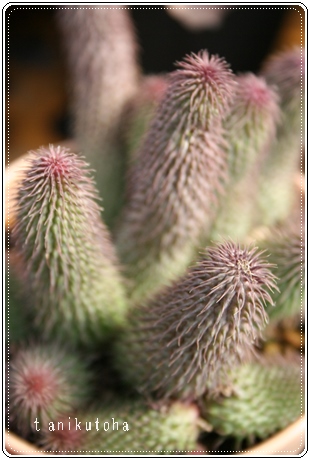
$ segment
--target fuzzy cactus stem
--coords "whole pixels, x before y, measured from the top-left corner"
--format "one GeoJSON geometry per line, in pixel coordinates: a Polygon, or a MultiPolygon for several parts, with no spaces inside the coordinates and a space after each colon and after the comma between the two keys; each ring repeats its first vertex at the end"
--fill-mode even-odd
{"type": "Polygon", "coordinates": [[[123,323],[126,306],[125,295],[115,253],[107,230],[100,218],[100,208],[97,203],[98,196],[88,170],[88,166],[82,158],[62,147],[42,148],[32,153],[26,176],[18,192],[17,223],[14,233],[16,237],[16,247],[25,262],[29,285],[32,289],[33,303],[32,307],[35,313],[35,320],[44,336],[64,338],[76,344],[92,346],[104,340],[108,334],[123,323]]]}
{"type": "Polygon", "coordinates": [[[304,132],[305,108],[304,93],[305,63],[304,50],[299,48],[293,48],[270,57],[263,68],[262,73],[269,85],[275,86],[280,98],[280,106],[283,114],[277,129],[277,135],[271,146],[270,151],[258,174],[259,180],[257,195],[255,206],[258,210],[257,225],[265,225],[270,226],[284,222],[290,215],[295,205],[295,175],[300,175],[301,163],[301,153],[304,146],[304,132]]]}
{"type": "Polygon", "coordinates": [[[263,77],[259,77],[251,73],[241,74],[236,77],[237,87],[233,103],[230,111],[224,122],[228,149],[227,153],[229,177],[226,184],[226,192],[223,197],[209,238],[214,241],[223,238],[231,238],[242,242],[253,226],[256,219],[255,205],[258,183],[258,171],[267,155],[271,144],[274,139],[280,116],[280,111],[277,94],[273,88],[269,87],[263,77]]]}
{"type": "Polygon", "coordinates": [[[184,273],[188,266],[197,255],[197,248],[200,236],[210,222],[225,180],[227,166],[221,119],[228,110],[235,86],[234,78],[228,65],[224,60],[205,51],[188,56],[178,64],[179,68],[169,76],[169,85],[145,137],[139,153],[139,161],[129,171],[127,199],[118,234],[117,243],[120,257],[127,269],[127,275],[133,282],[132,295],[135,301],[141,301],[184,273]]]}
{"type": "Polygon", "coordinates": [[[9,403],[8,404],[10,420],[23,435],[35,432],[37,428],[47,423],[49,419],[56,419],[78,408],[82,408],[89,398],[91,382],[91,373],[77,352],[55,343],[51,344],[38,343],[21,347],[14,355],[10,363],[10,380],[8,386],[9,403]],[[36,428],[35,421],[39,424],[36,428]]]}
{"type": "Polygon", "coordinates": [[[230,374],[230,379],[232,383],[232,391],[230,395],[214,399],[202,398],[200,404],[202,415],[209,424],[213,425],[213,430],[225,437],[234,437],[239,443],[245,439],[250,445],[259,439],[264,439],[281,429],[285,428],[304,413],[304,388],[301,384],[301,363],[300,354],[296,353],[289,357],[284,357],[278,354],[261,357],[258,361],[254,361],[235,367],[230,374]]]}
{"type": "Polygon", "coordinates": [[[124,108],[134,95],[138,87],[139,68],[138,63],[136,37],[130,13],[127,8],[81,8],[77,7],[60,9],[57,15],[58,22],[63,38],[63,42],[67,60],[68,73],[70,80],[69,93],[73,124],[73,134],[79,149],[95,171],[95,177],[99,192],[105,203],[105,222],[109,227],[113,225],[122,203],[123,186],[126,157],[120,142],[120,137],[122,130],[120,124],[124,108]]]}
{"type": "Polygon", "coordinates": [[[77,419],[80,423],[80,430],[68,429],[68,418],[62,420],[63,429],[58,429],[55,421],[55,430],[51,431],[46,428],[42,430],[40,442],[44,448],[52,453],[63,454],[114,455],[134,455],[141,454],[152,455],[178,454],[195,449],[199,431],[198,426],[198,409],[195,405],[176,402],[169,407],[162,406],[157,409],[149,407],[141,400],[128,401],[120,399],[117,403],[100,404],[87,410],[79,411],[71,415],[71,420],[77,419]],[[91,429],[86,430],[86,423],[91,429]]]}
{"type": "Polygon", "coordinates": [[[268,320],[265,310],[266,304],[273,302],[269,292],[276,288],[275,278],[269,269],[272,267],[255,247],[245,248],[228,241],[213,247],[209,247],[204,258],[188,271],[187,275],[144,305],[133,310],[131,316],[131,326],[126,337],[119,341],[117,359],[124,377],[141,392],[149,396],[156,395],[163,398],[178,397],[182,399],[195,398],[206,391],[215,392],[220,390],[219,384],[227,370],[246,358],[265,326],[268,320]]]}

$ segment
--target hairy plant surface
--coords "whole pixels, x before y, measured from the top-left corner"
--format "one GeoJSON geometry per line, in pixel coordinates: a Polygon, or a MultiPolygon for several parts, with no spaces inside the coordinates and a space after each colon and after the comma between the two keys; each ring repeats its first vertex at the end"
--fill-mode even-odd
{"type": "Polygon", "coordinates": [[[133,296],[135,300],[140,300],[151,294],[184,272],[196,254],[199,238],[212,218],[218,195],[222,190],[226,175],[226,160],[221,120],[229,108],[235,86],[234,78],[226,62],[217,56],[209,55],[206,50],[196,54],[192,54],[179,63],[179,69],[170,75],[170,84],[150,126],[139,153],[139,162],[135,164],[129,173],[127,197],[127,203],[120,225],[117,242],[121,259],[128,268],[127,274],[133,281],[133,296]]]}
{"type": "Polygon", "coordinates": [[[15,231],[17,242],[17,247],[25,261],[28,278],[33,294],[33,306],[36,322],[43,334],[49,337],[61,337],[74,343],[90,346],[100,342],[117,326],[122,325],[125,311],[125,297],[114,251],[108,232],[100,219],[100,209],[96,202],[97,193],[84,161],[76,155],[64,148],[51,146],[33,152],[28,171],[18,192],[17,223],[15,231]]]}
{"type": "Polygon", "coordinates": [[[243,240],[254,225],[256,214],[255,203],[258,183],[258,171],[268,154],[268,150],[275,136],[277,124],[279,120],[280,112],[277,93],[267,85],[265,79],[250,73],[236,76],[237,86],[231,109],[224,121],[228,150],[228,179],[226,185],[226,192],[223,197],[209,238],[212,240],[229,237],[235,240],[243,240]]]}
{"type": "Polygon", "coordinates": [[[302,153],[304,146],[304,122],[305,116],[304,105],[304,74],[305,70],[304,57],[304,50],[296,48],[275,55],[268,61],[263,69],[262,74],[270,85],[274,85],[280,95],[280,106],[282,110],[282,118],[277,130],[277,134],[267,158],[261,167],[259,174],[259,184],[257,195],[258,219],[256,224],[271,225],[284,221],[290,214],[295,203],[295,177],[300,174],[302,153]]]}
{"type": "Polygon", "coordinates": [[[82,408],[86,401],[90,392],[90,372],[77,353],[54,344],[45,344],[28,345],[19,348],[11,360],[9,365],[8,406],[10,419],[24,435],[32,431],[38,431],[51,419],[56,419],[78,408],[82,408]]]}
{"type": "Polygon", "coordinates": [[[159,409],[151,409],[142,401],[123,402],[121,403],[108,404],[103,407],[77,413],[70,417],[72,429],[68,429],[68,419],[63,418],[64,429],[59,431],[55,422],[55,431],[44,430],[41,437],[41,444],[53,453],[85,453],[93,455],[125,455],[163,455],[176,454],[195,449],[198,435],[197,421],[198,417],[198,409],[193,405],[187,405],[176,402],[170,407],[163,407],[159,409]],[[75,431],[76,424],[75,417],[81,429],[75,431]],[[89,430],[86,430],[86,422],[89,430]]]}
{"type": "Polygon", "coordinates": [[[305,272],[305,245],[304,236],[296,226],[295,228],[273,229],[268,237],[259,245],[268,249],[270,253],[270,260],[274,265],[273,272],[278,279],[278,285],[279,291],[273,293],[273,299],[275,304],[275,308],[266,308],[271,321],[275,321],[296,316],[301,316],[304,311],[305,272]]]}
{"type": "Polygon", "coordinates": [[[107,224],[112,225],[121,205],[123,188],[123,179],[125,164],[125,156],[119,141],[121,129],[120,124],[124,108],[134,95],[137,89],[139,72],[137,54],[137,48],[134,29],[129,12],[122,8],[83,8],[75,7],[61,9],[58,13],[58,21],[63,37],[64,46],[66,53],[70,83],[69,92],[73,121],[74,136],[78,145],[78,150],[82,152],[95,170],[95,178],[99,189],[100,195],[104,200],[105,212],[104,217],[107,224]]]}
{"type": "Polygon", "coordinates": [[[148,396],[156,395],[165,398],[169,397],[192,398],[200,395],[206,391],[215,392],[219,391],[225,372],[247,357],[267,322],[266,305],[272,302],[270,291],[276,287],[274,275],[270,271],[271,265],[264,260],[256,248],[243,248],[231,242],[226,242],[215,247],[209,248],[204,258],[195,266],[184,277],[155,298],[139,308],[133,309],[131,315],[131,325],[126,336],[121,338],[117,348],[117,361],[123,376],[140,391],[148,396]]]}
{"type": "Polygon", "coordinates": [[[232,436],[240,441],[246,439],[252,444],[258,439],[264,439],[277,431],[285,428],[300,417],[304,411],[303,403],[304,393],[304,387],[301,376],[301,359],[297,352],[295,358],[288,359],[278,355],[262,357],[259,362],[251,362],[238,366],[231,370],[230,376],[232,383],[232,394],[227,397],[223,396],[215,400],[204,398],[201,403],[201,408],[204,418],[212,425],[214,430],[223,436],[232,436]]]}

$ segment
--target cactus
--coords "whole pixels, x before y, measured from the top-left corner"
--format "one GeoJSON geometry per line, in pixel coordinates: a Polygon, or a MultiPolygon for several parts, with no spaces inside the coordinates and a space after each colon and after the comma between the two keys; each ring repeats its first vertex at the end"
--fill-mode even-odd
{"type": "Polygon", "coordinates": [[[63,427],[55,422],[55,431],[50,431],[47,425],[43,428],[40,443],[48,452],[61,454],[65,453],[70,454],[75,453],[99,455],[145,454],[149,455],[179,453],[190,450],[195,449],[198,433],[198,410],[194,405],[175,403],[170,407],[162,407],[158,409],[149,408],[144,402],[138,401],[121,401],[117,404],[109,404],[102,407],[72,414],[70,418],[71,425],[69,430],[69,417],[62,419],[63,427]],[[80,424],[78,430],[75,429],[76,423],[80,424]],[[86,424],[90,429],[86,432],[86,424]]]}
{"type": "Polygon", "coordinates": [[[168,86],[168,78],[164,75],[147,75],[141,81],[139,92],[129,102],[124,111],[122,126],[123,124],[125,132],[124,140],[130,161],[136,161],[140,150],[140,144],[154,115],[158,105],[164,96],[168,86]]]}
{"type": "Polygon", "coordinates": [[[229,237],[233,239],[243,240],[252,228],[255,220],[255,209],[254,205],[256,194],[257,170],[265,159],[271,143],[274,138],[280,114],[277,95],[273,89],[268,86],[263,78],[250,73],[237,76],[237,89],[231,110],[224,121],[228,148],[228,158],[229,178],[226,185],[227,192],[224,196],[211,232],[210,240],[229,237]]]}
{"type": "Polygon", "coordinates": [[[151,398],[155,394],[161,398],[177,397],[181,399],[195,398],[206,391],[215,392],[220,390],[219,383],[227,371],[241,360],[246,359],[261,331],[265,327],[267,320],[265,309],[266,304],[272,301],[269,291],[275,288],[275,278],[270,271],[271,265],[264,260],[256,248],[243,248],[228,241],[215,247],[209,248],[205,257],[180,280],[142,307],[131,310],[130,327],[126,336],[121,338],[117,347],[116,359],[124,377],[141,392],[151,398]]]}
{"type": "Polygon", "coordinates": [[[279,355],[260,357],[260,360],[246,363],[232,369],[230,373],[230,379],[232,383],[232,393],[228,396],[222,396],[217,399],[202,398],[200,403],[202,415],[215,431],[225,437],[232,436],[238,441],[246,440],[252,445],[257,438],[263,439],[284,428],[301,416],[304,411],[304,388],[301,375],[301,355],[297,353],[290,358],[279,355]]]}
{"type": "MultiPolygon", "coordinates": [[[[16,208],[8,213],[10,256],[18,259],[17,272],[26,286],[19,299],[10,280],[9,347],[6,366],[7,427],[43,447],[51,454],[192,454],[199,438],[210,449],[205,431],[213,430],[209,438],[227,440],[230,453],[234,436],[240,444],[268,436],[297,418],[303,411],[300,360],[258,357],[269,354],[278,332],[286,332],[284,317],[298,313],[304,289],[304,239],[287,224],[302,217],[292,189],[300,142],[303,57],[294,50],[271,60],[259,76],[249,73],[235,76],[224,59],[204,51],[186,56],[168,77],[138,75],[135,38],[127,8],[75,7],[61,8],[57,15],[64,36],[72,86],[71,98],[77,146],[94,168],[105,210],[102,222],[97,190],[84,159],[61,146],[43,147],[30,154],[29,163],[18,190],[16,208]],[[267,223],[270,237],[248,245],[267,223]],[[128,181],[121,210],[123,178],[129,160],[128,181]],[[283,231],[273,234],[274,222],[281,222],[283,231]],[[24,342],[34,335],[38,337],[38,344],[24,342]],[[269,331],[266,327],[270,315],[273,323],[269,331]],[[263,347],[265,337],[271,338],[271,343],[263,347]],[[106,227],[112,227],[113,241],[106,227]]],[[[9,180],[7,191],[18,182],[9,180]]],[[[296,331],[291,331],[290,344],[296,337],[296,331]]],[[[297,335],[297,348],[303,342],[297,335]]]]}
{"type": "Polygon", "coordinates": [[[274,264],[273,273],[278,279],[278,285],[279,291],[273,293],[273,299],[275,304],[275,308],[266,308],[271,322],[278,321],[287,318],[291,318],[295,316],[301,317],[304,307],[305,273],[305,257],[304,236],[302,236],[299,229],[293,228],[286,228],[284,229],[274,229],[266,239],[259,243],[260,247],[268,248],[270,252],[270,261],[274,264]]]}
{"type": "Polygon", "coordinates": [[[281,122],[278,127],[276,139],[271,146],[271,150],[259,173],[259,183],[257,195],[258,218],[256,224],[271,225],[284,221],[291,213],[294,202],[295,177],[293,172],[300,173],[300,168],[304,134],[304,110],[303,106],[304,90],[304,51],[297,48],[278,54],[267,62],[262,72],[268,83],[275,86],[279,92],[281,109],[283,114],[281,122]]]}
{"type": "Polygon", "coordinates": [[[9,364],[8,406],[11,422],[16,424],[23,436],[31,431],[35,432],[50,419],[56,419],[78,408],[82,408],[91,393],[90,386],[90,372],[76,352],[59,345],[54,344],[46,344],[42,343],[20,346],[19,350],[15,353],[9,364]]]}
{"type": "Polygon", "coordinates": [[[105,214],[105,221],[111,227],[121,205],[122,196],[123,178],[126,157],[120,148],[119,138],[121,117],[125,106],[135,94],[137,88],[139,72],[137,61],[137,49],[133,27],[128,11],[123,8],[75,8],[62,8],[58,13],[58,21],[63,37],[67,58],[70,81],[70,95],[72,108],[74,135],[78,144],[78,150],[82,152],[95,170],[95,178],[99,188],[100,196],[104,198],[105,214]]]}
{"type": "Polygon", "coordinates": [[[132,297],[137,302],[154,293],[167,283],[172,281],[185,272],[187,267],[195,257],[201,234],[212,217],[217,199],[225,179],[226,161],[221,119],[228,110],[235,83],[231,72],[226,62],[217,56],[210,56],[205,50],[196,55],[187,56],[179,65],[179,69],[170,75],[170,84],[150,126],[139,153],[139,163],[133,167],[129,173],[127,201],[119,229],[117,241],[120,257],[127,269],[127,276],[133,280],[132,297]]]}
{"type": "Polygon", "coordinates": [[[21,259],[15,251],[11,250],[10,252],[6,252],[6,326],[5,330],[6,336],[6,340],[10,347],[17,345],[21,342],[30,338],[33,334],[37,334],[38,332],[34,327],[34,320],[31,307],[31,294],[28,290],[24,277],[24,270],[25,268],[21,259]]]}
{"type": "Polygon", "coordinates": [[[33,306],[36,322],[45,337],[61,337],[76,344],[92,347],[102,342],[117,327],[123,324],[126,305],[124,290],[115,255],[108,233],[100,218],[100,209],[96,202],[97,194],[87,169],[87,165],[81,158],[64,148],[51,146],[31,153],[31,159],[27,174],[18,193],[17,223],[15,230],[17,248],[24,259],[33,295],[33,306]]]}

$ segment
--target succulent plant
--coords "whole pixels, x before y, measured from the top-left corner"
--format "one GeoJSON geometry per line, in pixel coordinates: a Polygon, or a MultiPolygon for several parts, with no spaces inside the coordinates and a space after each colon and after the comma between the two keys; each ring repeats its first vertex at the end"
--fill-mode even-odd
{"type": "Polygon", "coordinates": [[[45,337],[59,337],[76,344],[92,347],[101,342],[117,327],[123,324],[126,307],[125,294],[114,251],[107,229],[100,219],[100,209],[96,201],[98,197],[85,162],[66,148],[50,146],[31,153],[30,165],[18,193],[17,223],[15,228],[16,246],[26,265],[28,282],[32,289],[33,301],[36,322],[45,337]]]}
{"type": "Polygon", "coordinates": [[[31,300],[31,293],[27,291],[27,286],[24,279],[24,267],[21,259],[14,250],[9,252],[11,253],[6,252],[6,326],[5,330],[7,342],[11,347],[27,339],[32,335],[39,332],[34,329],[32,309],[30,308],[31,300]]]}
{"type": "Polygon", "coordinates": [[[246,363],[232,369],[230,373],[230,379],[232,383],[232,393],[228,396],[222,396],[217,399],[201,398],[201,405],[202,415],[215,431],[225,437],[232,436],[238,441],[247,440],[252,445],[257,438],[263,439],[284,428],[301,416],[304,411],[304,388],[301,375],[301,358],[299,353],[288,358],[277,354],[263,357],[259,360],[246,363]]]}
{"type": "Polygon", "coordinates": [[[141,307],[132,310],[126,337],[121,337],[117,349],[116,357],[123,376],[142,393],[151,398],[154,394],[161,398],[177,397],[181,399],[195,398],[206,391],[213,392],[220,391],[220,384],[228,370],[246,357],[267,322],[266,304],[273,303],[269,292],[276,288],[274,275],[270,271],[271,265],[266,262],[256,247],[245,248],[228,241],[209,248],[204,258],[192,268],[188,272],[183,278],[141,307]]]}
{"type": "MultiPolygon", "coordinates": [[[[288,222],[303,219],[299,202],[296,209],[295,179],[302,140],[303,57],[299,50],[289,51],[271,59],[259,75],[248,73],[235,76],[225,60],[204,50],[186,56],[171,75],[144,76],[137,65],[137,50],[132,21],[126,8],[76,7],[61,8],[57,15],[65,45],[71,82],[74,135],[80,156],[63,147],[50,145],[29,153],[29,162],[17,193],[17,206],[8,213],[10,264],[8,273],[7,394],[7,427],[43,447],[50,454],[186,454],[195,451],[199,430],[212,430],[211,436],[234,437],[240,443],[268,436],[299,417],[304,409],[301,363],[298,359],[257,357],[271,349],[263,344],[269,317],[280,331],[279,319],[299,312],[304,289],[304,233],[290,230],[288,222]],[[248,245],[266,224],[271,235],[248,245]],[[84,156],[94,169],[98,192],[84,156]],[[125,170],[128,166],[127,190],[123,190],[125,170]],[[14,267],[17,281],[22,287],[13,287],[14,267]],[[272,230],[281,222],[281,233],[272,230]],[[105,211],[98,204],[99,195],[105,211]]],[[[19,182],[10,180],[7,191],[19,182]]]]}
{"type": "Polygon", "coordinates": [[[129,159],[132,162],[136,160],[140,150],[140,145],[147,130],[148,125],[151,122],[159,103],[162,99],[168,87],[168,79],[166,75],[147,75],[142,78],[140,83],[139,90],[133,99],[131,99],[124,110],[123,120],[122,124],[125,131],[124,140],[129,159]]]}
{"type": "Polygon", "coordinates": [[[259,185],[257,193],[258,225],[271,225],[285,220],[289,215],[294,204],[295,191],[294,172],[300,175],[302,153],[304,141],[304,109],[303,105],[304,93],[304,50],[297,49],[282,52],[274,56],[267,61],[261,73],[269,84],[276,88],[280,97],[280,106],[282,110],[282,118],[277,130],[277,134],[266,161],[262,165],[259,174],[259,185]]]}
{"type": "Polygon", "coordinates": [[[23,345],[13,356],[9,364],[8,410],[11,423],[16,424],[20,432],[25,435],[31,431],[38,431],[51,419],[56,419],[78,408],[82,408],[89,398],[91,382],[90,371],[77,352],[59,345],[53,344],[36,343],[23,345]]]}
{"type": "Polygon", "coordinates": [[[109,404],[102,407],[77,412],[69,417],[63,417],[58,429],[58,420],[54,424],[55,430],[51,431],[46,424],[41,435],[40,444],[48,451],[52,453],[68,453],[102,455],[142,454],[146,455],[159,454],[174,454],[195,449],[199,431],[197,422],[199,414],[196,406],[177,402],[168,407],[157,409],[150,408],[142,401],[125,401],[121,400],[116,404],[109,404]]]}
{"type": "Polygon", "coordinates": [[[225,179],[226,161],[221,120],[229,108],[235,84],[233,76],[226,62],[217,56],[212,56],[206,51],[202,51],[196,55],[192,54],[179,63],[179,69],[170,75],[170,84],[158,108],[139,152],[139,161],[129,172],[127,202],[120,224],[117,241],[120,257],[127,269],[127,276],[133,280],[132,298],[136,301],[154,293],[167,283],[185,272],[187,267],[195,257],[201,234],[211,220],[217,200],[225,179]]]}
{"type": "Polygon", "coordinates": [[[108,225],[112,225],[120,207],[122,198],[123,177],[126,157],[120,147],[119,139],[120,135],[120,123],[124,108],[137,90],[139,71],[137,60],[137,49],[134,30],[128,11],[124,8],[87,8],[71,7],[59,9],[58,14],[58,21],[63,37],[64,48],[66,52],[70,84],[69,88],[72,107],[73,125],[73,133],[78,145],[78,151],[82,152],[95,170],[95,179],[105,203],[105,221],[108,225]]]}
{"type": "Polygon", "coordinates": [[[277,93],[267,85],[263,77],[259,77],[251,73],[241,74],[236,77],[237,87],[232,107],[224,121],[228,148],[228,165],[229,173],[226,185],[227,191],[224,195],[210,235],[211,240],[229,237],[233,239],[242,240],[247,236],[254,224],[255,218],[255,209],[254,205],[257,191],[257,171],[268,154],[269,147],[274,138],[280,114],[277,93]]]}
{"type": "Polygon", "coordinates": [[[270,252],[270,260],[274,265],[273,272],[278,279],[278,285],[279,291],[273,293],[273,299],[275,304],[275,308],[266,308],[271,322],[278,321],[282,319],[289,318],[296,316],[300,319],[304,311],[305,270],[305,245],[304,236],[299,229],[295,227],[291,228],[286,227],[285,229],[273,229],[267,238],[258,244],[262,247],[268,248],[270,252]]]}

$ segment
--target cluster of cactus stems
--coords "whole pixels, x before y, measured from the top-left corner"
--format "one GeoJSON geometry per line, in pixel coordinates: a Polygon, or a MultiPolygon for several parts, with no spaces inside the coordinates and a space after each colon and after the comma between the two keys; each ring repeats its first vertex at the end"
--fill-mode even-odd
{"type": "Polygon", "coordinates": [[[286,200],[272,207],[273,219],[269,219],[262,203],[275,199],[273,184],[284,198],[291,190],[292,177],[297,173],[301,142],[300,103],[303,59],[300,50],[286,51],[270,60],[260,74],[234,74],[225,60],[204,50],[186,56],[171,74],[162,76],[139,76],[132,26],[127,10],[107,10],[65,9],[59,16],[71,67],[75,132],[78,148],[93,167],[100,164],[95,173],[100,196],[108,207],[107,220],[101,207],[92,172],[84,157],[62,146],[50,145],[29,153],[29,162],[17,192],[16,219],[12,235],[8,322],[7,338],[12,355],[7,366],[7,424],[51,453],[120,454],[156,454],[185,453],[197,450],[199,433],[210,429],[224,437],[233,436],[237,441],[263,439],[298,418],[303,412],[300,362],[278,356],[270,360],[263,355],[264,332],[270,317],[273,322],[300,314],[304,295],[304,233],[298,228],[288,226],[292,209],[286,200]],[[105,383],[98,401],[93,405],[97,375],[93,363],[102,359],[111,372],[113,390],[105,383]],[[129,166],[124,198],[116,188],[124,179],[117,168],[110,176],[114,152],[129,166]],[[256,227],[269,224],[268,237],[249,243],[256,227]],[[110,28],[123,31],[116,49],[110,28]],[[118,207],[117,224],[110,229],[110,218],[118,207]],[[139,78],[142,92],[136,92],[139,78]],[[283,182],[282,173],[290,177],[283,182]],[[120,137],[120,126],[126,130],[120,137]]]}

